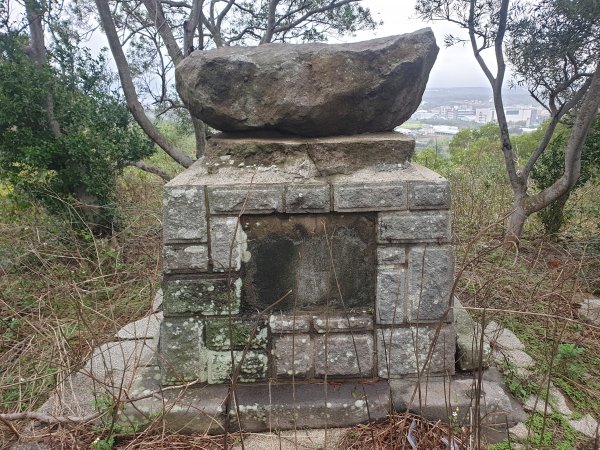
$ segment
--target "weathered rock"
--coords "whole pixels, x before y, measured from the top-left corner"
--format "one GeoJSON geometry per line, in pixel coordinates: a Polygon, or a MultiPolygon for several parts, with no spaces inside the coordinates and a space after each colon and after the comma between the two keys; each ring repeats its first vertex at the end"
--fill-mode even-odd
{"type": "Polygon", "coordinates": [[[180,63],[176,70],[177,89],[193,115],[215,128],[225,131],[240,131],[256,129],[268,129],[308,136],[322,136],[365,133],[391,130],[409,118],[419,105],[432,67],[438,51],[433,33],[429,28],[412,33],[349,44],[268,44],[255,47],[225,47],[209,51],[197,51],[180,63]]]}
{"type": "Polygon", "coordinates": [[[580,317],[586,321],[595,325],[600,325],[600,299],[591,298],[583,301],[581,305],[581,308],[579,313],[580,317]]]}

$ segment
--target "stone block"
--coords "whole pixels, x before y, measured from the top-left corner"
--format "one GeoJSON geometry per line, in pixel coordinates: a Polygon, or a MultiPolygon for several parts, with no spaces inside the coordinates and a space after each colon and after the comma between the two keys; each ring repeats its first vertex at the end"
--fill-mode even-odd
{"type": "Polygon", "coordinates": [[[161,367],[163,384],[178,384],[195,380],[206,381],[206,357],[205,349],[202,343],[203,323],[198,319],[192,317],[188,318],[165,318],[161,324],[158,360],[161,367]]]}
{"type": "Polygon", "coordinates": [[[331,208],[330,201],[330,186],[327,184],[289,184],[286,189],[285,195],[286,213],[307,213],[330,212],[331,208]]]}
{"type": "Polygon", "coordinates": [[[334,211],[373,211],[396,210],[403,210],[407,209],[407,188],[404,182],[399,181],[394,183],[365,183],[333,184],[333,203],[334,211]]]}
{"type": "Polygon", "coordinates": [[[228,285],[229,281],[225,278],[204,278],[200,279],[165,279],[162,284],[164,295],[163,309],[167,315],[189,313],[207,315],[217,315],[238,314],[240,305],[241,285],[241,278],[231,279],[231,286],[228,285]]]}
{"type": "Polygon", "coordinates": [[[262,186],[256,185],[249,185],[245,186],[227,186],[209,187],[208,192],[210,214],[225,214],[238,213],[243,210],[243,214],[269,214],[275,212],[284,212],[283,207],[283,185],[262,186]]]}
{"type": "Polygon", "coordinates": [[[162,390],[160,383],[160,368],[156,366],[150,366],[139,371],[135,381],[129,392],[130,398],[141,398],[131,402],[124,402],[122,411],[118,418],[119,423],[125,426],[134,426],[138,428],[157,427],[170,433],[193,434],[221,434],[225,428],[226,409],[228,392],[228,386],[204,386],[184,387],[180,389],[162,390]],[[155,395],[146,395],[153,391],[155,395]]]}
{"type": "MultiPolygon", "coordinates": [[[[389,381],[391,389],[393,403],[396,410],[403,413],[408,411],[422,416],[432,421],[440,421],[462,426],[471,424],[473,420],[470,416],[474,411],[476,397],[475,392],[477,385],[476,379],[464,377],[449,378],[433,376],[424,377],[420,380],[407,378],[389,381]]],[[[480,392],[480,408],[479,412],[482,424],[489,425],[500,425],[513,424],[523,417],[523,413],[518,406],[512,402],[510,396],[504,388],[501,378],[497,380],[483,376],[480,392]]]]}
{"type": "Polygon", "coordinates": [[[314,344],[315,348],[315,374],[317,377],[330,376],[345,376],[368,377],[372,376],[374,361],[374,350],[373,337],[371,334],[353,333],[339,333],[319,336],[315,338],[314,344]]]}
{"type": "MultiPolygon", "coordinates": [[[[236,367],[241,363],[241,367],[239,373],[238,382],[257,382],[266,380],[268,369],[268,357],[265,351],[248,350],[244,355],[244,351],[234,351],[233,354],[236,367]]],[[[230,382],[232,373],[231,351],[213,351],[207,350],[208,370],[208,384],[220,384],[230,382]]]]}
{"type": "Polygon", "coordinates": [[[208,249],[207,245],[193,245],[183,246],[165,245],[163,253],[163,266],[165,273],[208,271],[208,249]]]}
{"type": "Polygon", "coordinates": [[[230,410],[232,424],[237,424],[238,420],[235,416],[239,410],[239,421],[242,429],[248,432],[257,432],[274,429],[280,430],[314,428],[338,428],[385,419],[389,411],[390,403],[389,386],[387,382],[381,381],[373,384],[344,383],[335,388],[318,383],[289,385],[285,384],[239,385],[236,390],[238,405],[232,404],[230,410]]]}
{"type": "Polygon", "coordinates": [[[247,243],[246,236],[244,232],[237,216],[224,217],[212,216],[210,219],[210,251],[213,270],[217,272],[225,272],[231,270],[238,271],[241,267],[241,263],[247,249],[247,243]]]}
{"type": "Polygon", "coordinates": [[[297,377],[304,378],[308,377],[312,368],[312,360],[313,350],[310,335],[306,334],[296,334],[292,335],[285,335],[273,338],[273,347],[272,354],[274,358],[273,364],[274,366],[274,373],[276,377],[297,377]]]}
{"type": "Polygon", "coordinates": [[[377,347],[379,376],[386,378],[394,378],[419,372],[424,374],[437,373],[454,374],[455,361],[456,335],[453,327],[445,325],[438,332],[436,327],[416,327],[378,330],[377,337],[377,347]]]}
{"type": "Polygon", "coordinates": [[[454,254],[451,246],[413,246],[409,251],[408,260],[408,321],[439,320],[449,322],[453,319],[449,310],[451,293],[454,280],[454,254]]]}
{"type": "Polygon", "coordinates": [[[279,314],[274,314],[269,317],[269,325],[271,333],[281,333],[304,332],[308,332],[311,324],[311,317],[303,315],[292,315],[277,313],[279,314]]]}
{"type": "Polygon", "coordinates": [[[480,324],[475,322],[469,313],[455,297],[454,299],[453,312],[454,324],[457,334],[457,362],[461,370],[466,371],[478,370],[489,366],[491,355],[491,348],[487,339],[483,338],[483,345],[480,351],[480,345],[482,341],[482,336],[483,330],[480,324]]]}
{"type": "Polygon", "coordinates": [[[377,273],[377,289],[376,294],[375,317],[376,323],[381,324],[401,324],[405,319],[405,288],[406,284],[405,279],[405,269],[401,267],[395,268],[378,268],[377,273]]]}
{"type": "Polygon", "coordinates": [[[380,266],[392,266],[405,264],[406,260],[406,248],[402,246],[383,246],[379,245],[377,249],[377,264],[380,266]]]}
{"type": "Polygon", "coordinates": [[[205,195],[203,186],[165,186],[163,203],[164,209],[164,219],[163,224],[164,242],[168,243],[189,240],[195,240],[201,242],[206,242],[207,238],[207,227],[206,218],[205,195]]]}
{"type": "Polygon", "coordinates": [[[314,316],[313,321],[314,327],[317,333],[340,332],[346,332],[349,330],[369,330],[373,328],[373,320],[371,315],[357,315],[350,313],[346,315],[319,316],[314,316]]]}
{"type": "Polygon", "coordinates": [[[267,345],[267,327],[265,323],[261,321],[242,320],[234,318],[231,319],[231,331],[230,328],[230,320],[227,318],[213,318],[205,321],[205,339],[206,347],[211,350],[223,351],[228,350],[244,350],[246,347],[250,349],[266,349],[267,345]]]}
{"type": "Polygon", "coordinates": [[[449,184],[446,180],[442,181],[431,182],[415,181],[409,183],[408,206],[410,210],[429,209],[449,209],[451,204],[451,194],[449,184]]]}
{"type": "Polygon", "coordinates": [[[398,211],[396,212],[382,212],[378,214],[378,239],[380,243],[397,242],[405,242],[409,243],[422,242],[450,242],[451,238],[451,217],[449,211],[398,211]]]}
{"type": "Polygon", "coordinates": [[[581,304],[581,308],[579,311],[579,316],[586,321],[590,323],[595,325],[600,326],[600,299],[594,298],[584,300],[581,304]]]}

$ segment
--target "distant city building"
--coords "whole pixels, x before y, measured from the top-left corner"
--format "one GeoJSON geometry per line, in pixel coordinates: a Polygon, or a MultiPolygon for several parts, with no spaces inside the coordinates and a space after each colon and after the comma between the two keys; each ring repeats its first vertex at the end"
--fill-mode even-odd
{"type": "Polygon", "coordinates": [[[435,134],[445,135],[449,135],[451,136],[456,134],[459,132],[459,128],[455,126],[437,125],[432,127],[435,134]]]}

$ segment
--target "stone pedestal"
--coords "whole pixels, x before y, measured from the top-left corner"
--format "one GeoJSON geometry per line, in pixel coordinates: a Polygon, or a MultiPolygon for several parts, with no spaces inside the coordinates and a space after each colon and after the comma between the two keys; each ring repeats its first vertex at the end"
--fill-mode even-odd
{"type": "MultiPolygon", "coordinates": [[[[326,383],[384,383],[388,390],[387,380],[426,374],[446,375],[454,373],[456,339],[450,310],[454,260],[451,244],[450,190],[447,181],[432,171],[410,162],[415,141],[397,132],[317,139],[292,138],[269,135],[215,136],[209,142],[206,156],[166,185],[164,205],[164,320],[161,326],[158,359],[161,383],[167,385],[197,381],[210,385],[253,383],[259,391],[276,387],[281,395],[302,385],[318,397],[326,383]]],[[[347,417],[364,416],[360,410],[347,417]]],[[[253,418],[252,430],[260,429],[253,418]]]]}
{"type": "Polygon", "coordinates": [[[454,267],[450,223],[450,193],[447,181],[426,168],[409,162],[415,142],[398,132],[323,139],[296,139],[268,136],[218,136],[210,139],[206,156],[165,186],[164,253],[164,319],[161,329],[159,356],[163,385],[198,380],[211,384],[228,383],[237,366],[238,382],[307,381],[391,378],[423,372],[443,374],[453,373],[455,340],[449,309],[454,267]]]}

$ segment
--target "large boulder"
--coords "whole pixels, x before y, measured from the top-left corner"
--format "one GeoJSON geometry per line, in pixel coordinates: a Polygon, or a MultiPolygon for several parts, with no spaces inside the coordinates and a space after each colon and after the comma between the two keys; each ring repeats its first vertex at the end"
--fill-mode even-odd
{"type": "Polygon", "coordinates": [[[428,27],[413,33],[348,44],[268,44],[255,47],[226,47],[208,51],[196,51],[182,61],[176,68],[177,89],[193,115],[216,129],[228,132],[261,129],[267,129],[307,136],[323,136],[388,131],[407,120],[418,107],[438,51],[432,31],[428,27]]]}

